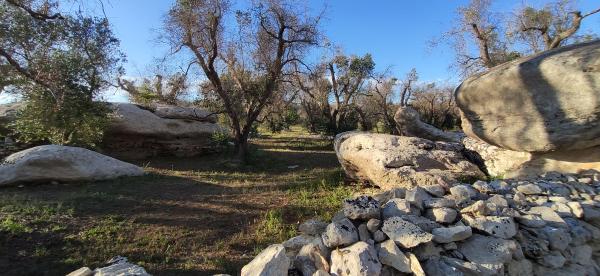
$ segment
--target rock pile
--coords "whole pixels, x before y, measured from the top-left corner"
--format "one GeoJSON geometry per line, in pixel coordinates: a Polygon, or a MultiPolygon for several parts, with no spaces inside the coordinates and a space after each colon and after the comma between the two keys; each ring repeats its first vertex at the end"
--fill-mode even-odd
{"type": "Polygon", "coordinates": [[[471,185],[458,183],[450,187],[445,185],[394,189],[372,197],[364,196],[345,201],[343,210],[334,217],[331,223],[310,220],[300,225],[299,229],[302,234],[280,244],[269,247],[242,269],[242,275],[302,275],[306,276],[325,275],[400,275],[404,273],[421,275],[598,275],[600,256],[600,172],[591,171],[576,175],[550,173],[526,180],[510,180],[478,181],[471,185]]]}
{"type": "Polygon", "coordinates": [[[464,157],[462,152],[464,148],[460,143],[435,142],[421,138],[357,132],[346,132],[337,135],[334,140],[336,153],[339,161],[349,178],[357,181],[366,182],[384,189],[390,189],[396,187],[412,187],[417,185],[426,186],[437,183],[441,180],[449,182],[466,179],[483,178],[484,175],[479,168],[464,157]]]}

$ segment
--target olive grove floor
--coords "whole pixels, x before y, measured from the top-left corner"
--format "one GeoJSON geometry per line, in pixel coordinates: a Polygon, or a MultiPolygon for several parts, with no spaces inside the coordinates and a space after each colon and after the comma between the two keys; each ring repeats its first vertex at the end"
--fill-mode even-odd
{"type": "Polygon", "coordinates": [[[344,185],[342,173],[329,140],[309,135],[297,127],[280,134],[266,134],[252,141],[254,150],[249,165],[235,166],[228,162],[227,153],[196,158],[163,158],[136,162],[145,167],[148,176],[92,183],[47,184],[0,189],[0,272],[4,275],[63,275],[82,266],[98,267],[113,256],[121,255],[144,267],[153,275],[210,275],[216,273],[238,274],[241,267],[268,244],[280,242],[296,234],[297,224],[314,216],[329,219],[341,207],[341,200],[356,192],[358,188],[344,185]]]}

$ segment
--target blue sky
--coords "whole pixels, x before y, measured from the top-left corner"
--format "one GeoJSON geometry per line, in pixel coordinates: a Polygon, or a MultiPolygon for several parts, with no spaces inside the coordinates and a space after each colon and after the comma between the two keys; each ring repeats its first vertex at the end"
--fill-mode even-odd
{"type": "MultiPolygon", "coordinates": [[[[439,47],[428,51],[428,41],[446,31],[452,23],[457,7],[466,4],[468,0],[412,0],[373,0],[369,1],[349,0],[310,0],[309,5],[315,10],[319,10],[326,4],[326,17],[322,25],[326,35],[336,44],[342,46],[346,53],[361,55],[368,53],[372,54],[379,70],[392,66],[395,75],[401,78],[414,66],[419,73],[422,81],[457,81],[457,74],[448,69],[453,57],[452,50],[445,47],[439,47]]],[[[164,47],[156,42],[162,25],[163,18],[173,1],[169,0],[105,0],[105,12],[111,23],[117,36],[121,41],[122,50],[127,56],[128,61],[125,65],[127,75],[136,77],[145,75],[154,62],[153,58],[163,56],[166,51],[164,47]]],[[[512,11],[524,2],[538,5],[548,2],[540,0],[497,0],[494,10],[501,12],[512,11]]],[[[600,35],[600,14],[597,14],[583,22],[582,31],[592,30],[600,35]]],[[[599,7],[598,0],[579,0],[579,6],[582,11],[589,11],[599,7]]],[[[89,0],[88,9],[99,11],[96,0],[89,0]]]]}
{"type": "MultiPolygon", "coordinates": [[[[440,47],[428,51],[427,42],[447,30],[452,22],[457,7],[469,2],[465,0],[431,0],[427,1],[383,0],[360,1],[356,0],[310,0],[310,6],[317,11],[327,4],[326,15],[323,25],[326,34],[332,41],[341,46],[348,54],[358,54],[371,53],[380,70],[392,65],[396,75],[402,76],[412,68],[417,68],[422,80],[456,80],[456,74],[448,69],[453,56],[451,49],[440,47]]],[[[159,35],[163,17],[173,1],[163,0],[112,0],[106,4],[105,11],[114,28],[115,33],[121,40],[121,45],[128,58],[127,73],[134,76],[141,74],[153,63],[153,58],[165,54],[164,47],[156,43],[155,39],[159,35]]],[[[497,1],[495,11],[510,11],[520,6],[524,0],[497,1]]],[[[593,30],[600,34],[600,15],[596,15],[584,21],[583,30],[593,30]]],[[[580,0],[579,5],[583,11],[593,10],[596,0],[580,0]]],[[[527,3],[538,4],[548,2],[539,0],[529,1],[527,3]]]]}

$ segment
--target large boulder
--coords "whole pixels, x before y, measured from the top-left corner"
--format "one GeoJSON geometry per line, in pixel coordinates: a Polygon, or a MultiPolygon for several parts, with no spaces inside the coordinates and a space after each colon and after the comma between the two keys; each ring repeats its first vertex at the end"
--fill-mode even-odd
{"type": "Polygon", "coordinates": [[[394,117],[396,124],[402,135],[407,136],[412,136],[426,139],[434,141],[460,142],[464,135],[463,133],[457,132],[448,132],[444,131],[422,121],[421,121],[419,113],[413,108],[409,106],[402,107],[399,107],[394,117]]]}
{"type": "Polygon", "coordinates": [[[112,121],[105,133],[103,148],[109,155],[124,158],[142,158],[159,155],[193,156],[212,151],[214,147],[211,143],[211,138],[214,133],[226,131],[217,124],[215,116],[201,109],[159,105],[154,107],[146,108],[137,105],[125,103],[115,103],[111,104],[113,110],[112,121]]]}
{"type": "Polygon", "coordinates": [[[468,137],[462,140],[464,147],[472,153],[476,153],[485,167],[488,174],[495,177],[526,177],[540,175],[546,172],[552,171],[564,173],[578,173],[581,171],[592,169],[600,171],[600,146],[593,147],[586,149],[560,151],[545,153],[539,153],[521,152],[505,149],[492,145],[486,143],[479,140],[468,137]]]}
{"type": "Polygon", "coordinates": [[[355,132],[347,132],[335,136],[335,148],[337,156],[348,177],[360,181],[365,181],[385,189],[400,187],[429,186],[438,184],[440,180],[448,182],[454,182],[458,180],[477,178],[483,178],[484,175],[477,166],[468,161],[462,154],[462,145],[454,143],[434,142],[422,138],[355,132]]]}
{"type": "Polygon", "coordinates": [[[144,174],[143,169],[135,165],[120,161],[116,159],[85,149],[81,148],[53,145],[46,145],[28,149],[8,156],[0,166],[0,186],[21,183],[57,181],[63,182],[70,181],[91,181],[111,179],[126,176],[139,176],[144,174]]]}
{"type": "Polygon", "coordinates": [[[474,76],[464,81],[456,90],[457,103],[462,113],[462,128],[467,135],[499,147],[521,152],[547,152],[584,149],[600,145],[600,91],[598,85],[600,81],[600,40],[560,48],[510,62],[496,67],[485,73],[474,76]]]}

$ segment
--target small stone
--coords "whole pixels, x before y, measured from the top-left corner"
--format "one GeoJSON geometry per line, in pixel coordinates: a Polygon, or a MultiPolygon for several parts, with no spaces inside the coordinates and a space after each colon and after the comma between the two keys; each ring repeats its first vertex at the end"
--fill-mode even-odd
{"type": "Polygon", "coordinates": [[[464,214],[467,213],[473,214],[475,216],[484,216],[488,214],[487,206],[485,202],[486,201],[479,200],[468,206],[462,209],[461,210],[460,212],[464,214]]]}
{"type": "Polygon", "coordinates": [[[374,233],[373,232],[373,237],[375,242],[381,242],[387,239],[387,237],[383,231],[379,230],[374,233]]]}
{"type": "Polygon", "coordinates": [[[396,245],[392,240],[389,240],[376,245],[376,248],[378,252],[379,260],[382,264],[391,266],[401,272],[409,273],[411,272],[410,265],[410,260],[404,254],[396,245]]]}
{"type": "Polygon", "coordinates": [[[443,207],[442,208],[438,208],[428,209],[426,213],[426,216],[431,219],[439,223],[444,223],[446,224],[454,222],[457,216],[457,211],[451,208],[443,207]]]}
{"type": "MultiPolygon", "coordinates": [[[[332,251],[331,256],[331,274],[337,276],[366,275],[380,275],[382,267],[381,263],[378,260],[377,252],[373,246],[367,243],[360,241],[348,247],[332,251]]],[[[271,274],[274,275],[287,275],[287,271],[285,274],[271,274]]]]}
{"type": "Polygon", "coordinates": [[[358,225],[359,240],[365,242],[371,239],[371,237],[367,227],[367,224],[365,223],[358,225]]]}
{"type": "Polygon", "coordinates": [[[414,215],[420,215],[420,211],[416,208],[411,208],[411,204],[407,200],[401,199],[392,199],[386,203],[382,207],[382,214],[384,220],[391,217],[398,216],[413,214],[414,215]]]}
{"type": "Polygon", "coordinates": [[[527,204],[526,196],[522,193],[518,192],[513,196],[513,202],[518,206],[526,206],[527,204]]]}
{"type": "Polygon", "coordinates": [[[566,223],[565,222],[555,211],[548,207],[542,206],[535,206],[537,207],[532,207],[529,211],[529,213],[534,214],[540,215],[542,219],[546,221],[549,225],[556,227],[567,227],[566,223]]]}
{"type": "Polygon", "coordinates": [[[581,265],[589,265],[592,263],[592,259],[593,251],[592,247],[588,245],[583,245],[581,246],[569,247],[568,250],[571,255],[572,262],[574,262],[581,265]]]}
{"type": "Polygon", "coordinates": [[[444,250],[448,251],[457,250],[458,246],[457,248],[457,243],[453,242],[449,242],[451,243],[446,243],[442,245],[444,249],[444,250]]]}
{"type": "Polygon", "coordinates": [[[538,263],[539,263],[544,266],[555,269],[563,267],[566,261],[566,258],[560,254],[561,253],[557,251],[553,251],[548,254],[544,255],[541,259],[538,259],[538,263]]]}
{"type": "Polygon", "coordinates": [[[492,193],[494,190],[492,186],[486,182],[484,181],[478,180],[471,186],[477,190],[482,193],[492,193]]]}
{"type": "Polygon", "coordinates": [[[446,191],[442,185],[436,184],[438,185],[433,185],[421,186],[426,192],[434,196],[438,197],[442,197],[445,195],[446,191]]]}
{"type": "Polygon", "coordinates": [[[526,195],[537,195],[542,194],[543,191],[542,190],[538,185],[532,184],[525,184],[527,185],[523,185],[517,186],[517,191],[518,191],[526,195]]]}
{"type": "Polygon", "coordinates": [[[457,185],[450,188],[450,194],[452,195],[458,205],[459,204],[469,201],[477,196],[477,191],[471,187],[466,185],[457,185]]]}
{"type": "Polygon", "coordinates": [[[511,260],[513,252],[516,250],[516,244],[514,241],[474,234],[473,236],[458,245],[458,251],[464,255],[466,259],[474,263],[487,264],[502,264],[511,260]]]}
{"type": "Polygon", "coordinates": [[[367,223],[367,229],[372,233],[373,233],[379,230],[380,224],[381,226],[381,221],[378,219],[370,219],[367,223]]]}
{"type": "Polygon", "coordinates": [[[362,195],[352,200],[348,199],[344,200],[344,215],[349,218],[355,220],[359,219],[363,220],[367,220],[373,218],[380,218],[379,202],[371,197],[362,195]]]}
{"type": "Polygon", "coordinates": [[[242,268],[241,272],[241,276],[258,276],[281,275],[287,275],[290,264],[290,260],[286,255],[285,248],[280,244],[276,244],[270,246],[265,249],[249,263],[242,268]]]}
{"type": "Polygon", "coordinates": [[[322,238],[325,245],[330,248],[334,248],[340,246],[344,246],[352,244],[359,240],[358,232],[356,228],[349,219],[343,219],[343,220],[329,224],[326,229],[326,231],[322,234],[322,238]]]}
{"type": "Polygon", "coordinates": [[[563,196],[551,196],[547,198],[550,200],[548,201],[563,203],[568,203],[569,199],[563,196]]]}
{"type": "Polygon", "coordinates": [[[429,232],[436,228],[443,227],[440,224],[431,220],[421,216],[409,215],[404,215],[406,216],[401,216],[401,218],[407,221],[416,225],[424,231],[429,232]]]}
{"type": "Polygon", "coordinates": [[[319,235],[324,232],[327,226],[327,223],[323,222],[324,221],[313,219],[311,219],[306,221],[299,226],[299,231],[304,234],[314,236],[319,235]]]}
{"type": "Polygon", "coordinates": [[[528,215],[524,215],[515,218],[517,222],[527,227],[536,228],[540,228],[545,226],[547,222],[540,217],[536,215],[526,214],[528,215]]]}
{"type": "Polygon", "coordinates": [[[315,238],[311,236],[302,235],[291,238],[284,242],[282,244],[286,250],[287,251],[298,251],[304,246],[311,243],[314,239],[315,238]]]}
{"type": "Polygon", "coordinates": [[[422,261],[434,257],[439,257],[441,252],[444,250],[441,247],[436,245],[436,243],[432,242],[428,242],[419,245],[411,250],[417,257],[418,259],[422,261]]]}
{"type": "Polygon", "coordinates": [[[542,229],[542,233],[546,238],[549,242],[550,248],[556,250],[562,251],[566,249],[569,245],[572,239],[569,232],[563,228],[556,228],[547,226],[542,229]]]}
{"type": "Polygon", "coordinates": [[[532,264],[529,260],[525,259],[521,259],[523,260],[512,260],[507,264],[506,269],[508,276],[526,276],[533,275],[533,268],[532,264]]]}
{"type": "Polygon", "coordinates": [[[404,248],[411,248],[423,243],[431,241],[433,237],[431,234],[424,231],[416,225],[409,222],[399,217],[393,217],[384,221],[384,226],[383,224],[382,230],[389,238],[404,248]]]}
{"type": "Polygon", "coordinates": [[[432,230],[433,237],[433,241],[440,243],[448,243],[465,240],[471,236],[472,232],[471,227],[467,226],[454,226],[456,227],[441,228],[437,228],[432,230]]]}
{"type": "Polygon", "coordinates": [[[446,198],[431,198],[433,199],[428,199],[423,201],[423,204],[425,208],[434,208],[449,207],[453,207],[456,205],[454,200],[446,198]]]}
{"type": "Polygon", "coordinates": [[[500,180],[494,180],[489,183],[492,188],[494,189],[493,193],[502,194],[504,194],[510,192],[511,188],[511,187],[506,181],[500,180]]]}
{"type": "Polygon", "coordinates": [[[406,191],[406,196],[405,198],[409,203],[422,210],[423,208],[423,201],[427,199],[430,199],[431,197],[423,188],[419,187],[415,187],[406,191]]]}
{"type": "Polygon", "coordinates": [[[410,253],[406,254],[408,255],[410,261],[410,265],[411,271],[415,276],[426,276],[425,272],[422,267],[418,259],[415,254],[410,253]]]}
{"type": "Polygon", "coordinates": [[[508,201],[502,196],[500,195],[495,195],[487,199],[487,203],[491,203],[496,205],[497,206],[502,208],[506,208],[509,207],[508,201]]]}
{"type": "Polygon", "coordinates": [[[492,236],[505,239],[509,239],[516,235],[517,231],[517,227],[512,217],[498,217],[494,216],[480,217],[475,218],[468,215],[462,216],[468,224],[471,227],[482,231],[492,236]]]}
{"type": "Polygon", "coordinates": [[[567,204],[570,208],[571,212],[575,217],[579,218],[583,218],[584,216],[584,210],[580,203],[578,202],[568,202],[567,204]]]}

